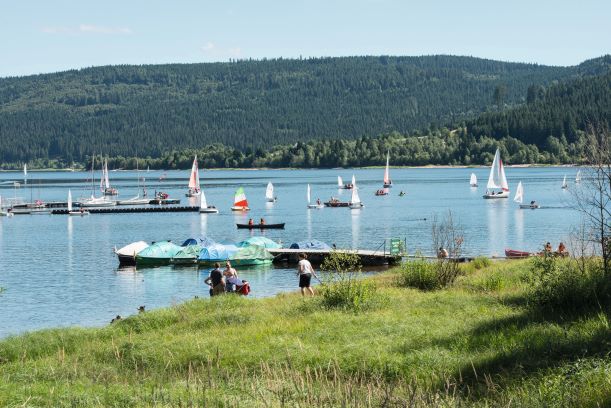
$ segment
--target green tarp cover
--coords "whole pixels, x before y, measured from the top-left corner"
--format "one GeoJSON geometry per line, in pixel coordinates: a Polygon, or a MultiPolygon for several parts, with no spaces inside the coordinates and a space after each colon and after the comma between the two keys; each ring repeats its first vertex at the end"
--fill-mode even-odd
{"type": "Polygon", "coordinates": [[[256,237],[251,237],[244,240],[236,244],[236,246],[241,247],[246,247],[250,245],[257,245],[266,248],[276,249],[281,248],[281,245],[268,238],[260,236],[254,236],[256,237]]]}
{"type": "Polygon", "coordinates": [[[149,246],[141,251],[137,254],[137,258],[147,258],[166,259],[170,259],[176,255],[176,254],[187,247],[184,248],[170,242],[165,241],[161,241],[149,246]]]}

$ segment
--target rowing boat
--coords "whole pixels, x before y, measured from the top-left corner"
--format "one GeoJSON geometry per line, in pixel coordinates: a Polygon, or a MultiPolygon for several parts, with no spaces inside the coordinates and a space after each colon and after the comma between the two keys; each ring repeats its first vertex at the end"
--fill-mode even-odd
{"type": "Polygon", "coordinates": [[[242,224],[238,223],[236,224],[238,229],[284,229],[285,225],[285,223],[270,224],[242,224]]]}

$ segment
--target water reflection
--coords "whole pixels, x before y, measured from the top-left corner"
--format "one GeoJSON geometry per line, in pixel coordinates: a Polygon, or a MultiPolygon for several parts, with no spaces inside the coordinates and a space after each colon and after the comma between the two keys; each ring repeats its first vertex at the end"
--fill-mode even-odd
{"type": "Polygon", "coordinates": [[[364,211],[359,209],[350,209],[351,216],[352,238],[352,249],[359,249],[360,235],[360,229],[361,211],[364,211]]]}
{"type": "Polygon", "coordinates": [[[488,252],[493,256],[503,256],[505,252],[501,253],[501,248],[507,248],[507,234],[508,230],[507,217],[507,199],[487,199],[487,206],[488,252]]]}
{"type": "Polygon", "coordinates": [[[524,237],[524,214],[525,210],[520,209],[518,205],[516,205],[516,209],[514,211],[514,218],[515,228],[514,232],[515,236],[514,238],[515,242],[517,248],[525,248],[524,237]]]}

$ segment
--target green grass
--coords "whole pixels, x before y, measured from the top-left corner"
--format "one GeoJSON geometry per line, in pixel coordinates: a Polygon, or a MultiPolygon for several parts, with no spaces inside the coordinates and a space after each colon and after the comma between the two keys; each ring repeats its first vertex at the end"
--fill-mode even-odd
{"type": "Polygon", "coordinates": [[[609,406],[611,402],[611,334],[609,310],[594,310],[576,315],[539,314],[527,305],[529,261],[517,261],[467,268],[453,288],[435,291],[421,291],[397,286],[398,272],[392,271],[373,278],[379,295],[386,299],[377,308],[360,311],[325,308],[319,298],[303,299],[295,293],[257,300],[234,296],[194,300],[178,306],[134,316],[103,328],[47,330],[9,338],[0,343],[0,406],[98,406],[103,407],[150,406],[410,406],[609,406]]]}

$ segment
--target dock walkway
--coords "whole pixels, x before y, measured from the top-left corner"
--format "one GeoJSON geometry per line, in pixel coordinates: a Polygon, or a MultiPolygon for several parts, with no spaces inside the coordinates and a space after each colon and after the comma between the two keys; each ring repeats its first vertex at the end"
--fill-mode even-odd
{"type": "MultiPolygon", "coordinates": [[[[199,206],[151,206],[143,207],[121,206],[117,206],[115,207],[103,207],[97,208],[93,207],[85,209],[92,214],[107,214],[130,213],[149,213],[172,212],[199,212],[199,206]]],[[[54,209],[51,213],[55,215],[64,215],[68,214],[68,209],[54,209]]]]}
{"type": "Polygon", "coordinates": [[[361,249],[357,250],[331,249],[327,250],[313,249],[299,249],[282,248],[278,249],[267,249],[274,257],[273,263],[298,263],[298,253],[306,253],[309,261],[314,264],[321,264],[327,256],[333,252],[346,253],[355,253],[359,256],[361,264],[365,266],[392,265],[400,263],[402,258],[400,255],[392,255],[388,252],[371,250],[365,250],[361,249]]]}

